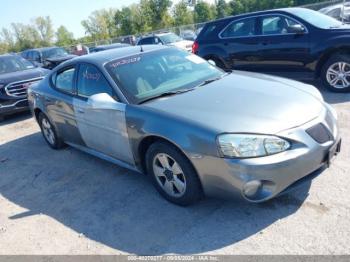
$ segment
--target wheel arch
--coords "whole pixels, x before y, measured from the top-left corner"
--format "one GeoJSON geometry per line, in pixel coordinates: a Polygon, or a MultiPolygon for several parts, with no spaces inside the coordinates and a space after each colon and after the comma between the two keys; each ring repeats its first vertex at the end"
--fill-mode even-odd
{"type": "Polygon", "coordinates": [[[350,46],[342,46],[344,47],[339,47],[329,50],[324,54],[322,56],[318,62],[316,66],[316,72],[315,70],[316,76],[315,74],[316,78],[317,78],[321,76],[322,69],[325,64],[330,58],[332,56],[337,54],[341,55],[346,54],[346,55],[350,55],[350,46]]]}

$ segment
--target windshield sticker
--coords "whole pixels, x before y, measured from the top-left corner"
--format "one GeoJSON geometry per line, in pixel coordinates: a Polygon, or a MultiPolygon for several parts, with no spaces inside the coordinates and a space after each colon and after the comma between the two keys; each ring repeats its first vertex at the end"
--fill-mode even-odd
{"type": "Polygon", "coordinates": [[[112,64],[111,63],[111,67],[115,68],[119,66],[133,63],[139,62],[141,59],[140,55],[139,57],[135,57],[123,59],[116,62],[112,64]]]}
{"type": "Polygon", "coordinates": [[[91,80],[98,81],[100,79],[101,75],[100,73],[90,73],[86,71],[86,72],[83,73],[83,78],[88,79],[86,80],[91,80]]]}
{"type": "Polygon", "coordinates": [[[188,55],[190,56],[186,56],[186,60],[187,59],[194,63],[198,64],[205,63],[205,62],[206,61],[201,58],[195,55],[188,55]]]}

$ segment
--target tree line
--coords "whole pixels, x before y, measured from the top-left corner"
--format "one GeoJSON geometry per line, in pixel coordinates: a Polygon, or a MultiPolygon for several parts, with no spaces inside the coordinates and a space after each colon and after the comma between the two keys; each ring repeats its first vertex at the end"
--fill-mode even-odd
{"type": "Polygon", "coordinates": [[[182,0],[174,4],[169,0],[140,0],[139,4],[133,4],[129,6],[125,6],[120,9],[113,8],[98,10],[91,13],[89,17],[81,22],[82,25],[85,30],[85,36],[78,39],[74,38],[73,34],[65,26],[60,26],[55,31],[50,16],[38,17],[32,20],[30,24],[12,23],[10,28],[2,28],[0,32],[0,53],[13,52],[18,52],[29,48],[51,46],[51,45],[68,46],[78,43],[84,43],[113,38],[120,36],[136,34],[140,34],[161,29],[196,23],[200,23],[215,19],[233,15],[261,10],[301,5],[325,1],[323,0],[216,0],[214,5],[202,0],[193,0],[193,6],[189,6],[188,0],[182,0]]]}

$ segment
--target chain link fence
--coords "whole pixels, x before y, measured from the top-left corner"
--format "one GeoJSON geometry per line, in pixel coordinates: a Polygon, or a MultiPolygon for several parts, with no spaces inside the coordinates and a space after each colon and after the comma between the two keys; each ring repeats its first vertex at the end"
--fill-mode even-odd
{"type": "MultiPolygon", "coordinates": [[[[114,38],[94,41],[93,42],[81,43],[79,45],[69,46],[63,47],[71,53],[77,53],[77,49],[81,49],[82,46],[84,46],[86,51],[87,49],[91,50],[98,46],[104,45],[108,45],[116,43],[126,43],[131,45],[135,45],[139,39],[143,36],[155,34],[165,32],[172,32],[187,40],[195,40],[196,37],[205,24],[205,22],[203,23],[193,24],[176,27],[167,28],[154,31],[150,32],[145,32],[144,34],[132,35],[119,36],[114,38]]],[[[329,0],[331,1],[318,2],[313,4],[303,5],[299,7],[308,8],[314,10],[319,10],[326,7],[334,5],[343,3],[343,0],[329,0]]]]}

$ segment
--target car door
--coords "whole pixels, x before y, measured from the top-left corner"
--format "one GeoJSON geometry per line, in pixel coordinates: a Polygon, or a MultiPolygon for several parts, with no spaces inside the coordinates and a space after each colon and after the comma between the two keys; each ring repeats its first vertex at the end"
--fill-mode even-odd
{"type": "Polygon", "coordinates": [[[64,68],[60,70],[53,74],[50,80],[50,84],[52,89],[50,92],[45,95],[44,100],[46,110],[50,118],[55,125],[61,137],[67,142],[78,144],[83,144],[79,131],[77,127],[77,123],[74,109],[73,104],[73,96],[75,95],[74,90],[76,74],[76,69],[73,65],[64,68]]]}
{"type": "Polygon", "coordinates": [[[126,125],[125,112],[126,105],[118,102],[113,108],[94,108],[89,105],[89,97],[97,94],[106,93],[117,102],[118,98],[116,96],[115,91],[98,68],[91,64],[84,63],[79,66],[79,70],[77,84],[77,95],[74,99],[74,107],[80,133],[84,142],[87,147],[104,154],[130,164],[134,164],[133,156],[130,148],[126,125]]]}
{"type": "Polygon", "coordinates": [[[259,43],[256,38],[257,28],[257,21],[256,17],[247,17],[242,19],[232,21],[223,29],[219,35],[221,47],[228,54],[228,58],[234,69],[243,70],[254,70],[256,63],[259,59],[258,52],[258,45],[259,43]]]}
{"type": "Polygon", "coordinates": [[[309,35],[306,27],[296,20],[281,14],[272,14],[268,15],[260,16],[258,23],[259,36],[256,37],[258,44],[259,56],[257,65],[255,71],[284,75],[298,78],[299,73],[301,78],[303,74],[313,73],[305,66],[312,61],[310,50],[309,35]],[[294,26],[299,25],[304,28],[304,32],[293,33],[291,26],[294,26]]]}

